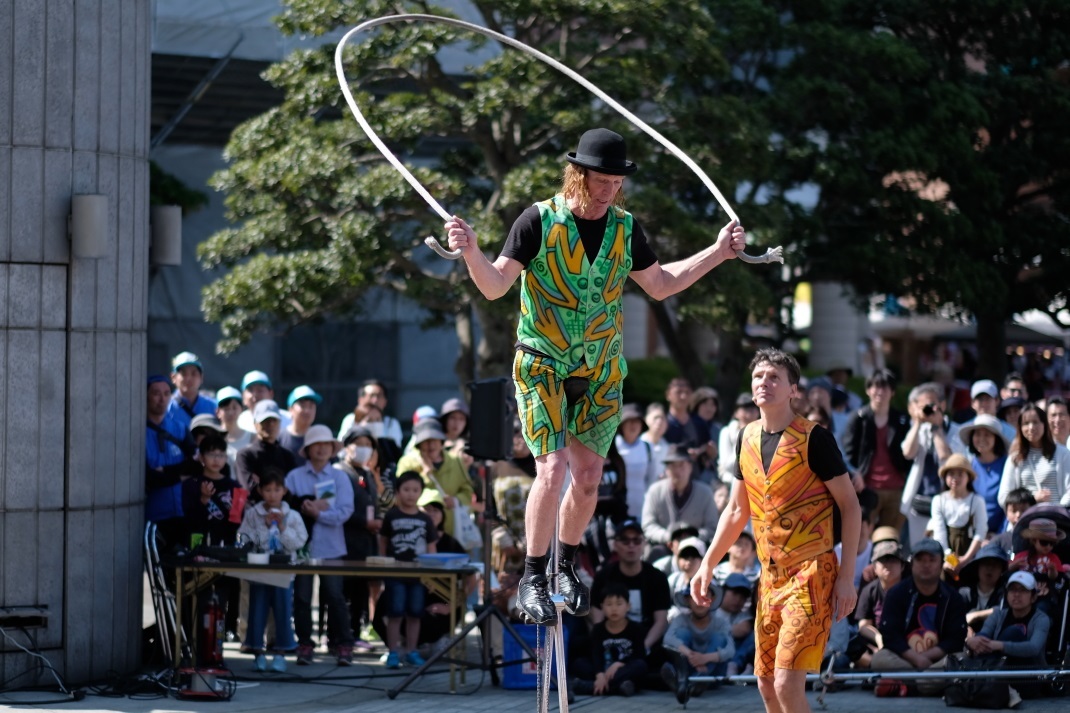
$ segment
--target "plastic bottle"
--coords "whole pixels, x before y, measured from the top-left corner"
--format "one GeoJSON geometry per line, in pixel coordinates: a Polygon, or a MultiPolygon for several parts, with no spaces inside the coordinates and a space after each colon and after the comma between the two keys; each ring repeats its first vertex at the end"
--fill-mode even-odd
{"type": "Polygon", "coordinates": [[[273,522],[269,528],[268,547],[268,552],[274,554],[281,551],[280,531],[277,523],[273,522]]]}

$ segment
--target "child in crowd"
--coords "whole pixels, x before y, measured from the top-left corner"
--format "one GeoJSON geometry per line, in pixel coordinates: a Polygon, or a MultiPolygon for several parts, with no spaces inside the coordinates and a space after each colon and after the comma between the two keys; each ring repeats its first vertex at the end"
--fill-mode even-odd
{"type": "Polygon", "coordinates": [[[611,582],[606,585],[601,607],[605,619],[594,626],[591,636],[588,657],[578,657],[573,662],[573,692],[582,695],[610,695],[633,696],[639,689],[639,683],[647,674],[644,639],[641,625],[628,619],[630,593],[624,584],[611,582]]]}
{"type": "MultiPolygon", "coordinates": [[[[308,537],[302,518],[284,500],[287,492],[282,474],[275,471],[269,471],[258,477],[259,502],[246,510],[239,533],[254,545],[255,550],[270,553],[273,546],[278,548],[276,552],[291,556],[304,545],[308,537]],[[277,543],[272,542],[272,524],[278,527],[277,543]]],[[[271,663],[271,670],[282,673],[286,670],[285,653],[294,650],[297,645],[292,624],[293,581],[287,587],[280,587],[254,582],[249,582],[249,602],[247,632],[244,647],[256,652],[255,667],[257,671],[267,671],[267,661],[264,652],[264,634],[267,623],[268,609],[272,610],[275,630],[274,647],[275,654],[271,663]]]]}
{"type": "Polygon", "coordinates": [[[729,548],[727,560],[721,562],[714,568],[713,575],[714,580],[723,585],[730,574],[735,573],[741,574],[746,577],[749,582],[754,583],[760,578],[761,569],[756,557],[756,545],[753,537],[748,531],[743,531],[729,548]]]}
{"type": "Polygon", "coordinates": [[[1049,597],[1052,593],[1051,586],[1059,576],[1070,568],[1062,563],[1060,559],[1054,552],[1055,545],[1066,537],[1065,533],[1058,529],[1054,521],[1040,517],[1032,519],[1027,528],[1020,533],[1022,538],[1026,543],[1026,549],[1015,554],[1008,567],[1011,572],[1024,570],[1033,574],[1036,580],[1036,592],[1040,608],[1046,610],[1050,606],[1049,597]]]}
{"type": "Polygon", "coordinates": [[[690,596],[690,583],[686,584],[675,591],[674,602],[677,606],[689,608],[688,614],[676,617],[669,626],[662,642],[669,660],[663,665],[660,673],[664,682],[674,691],[679,702],[684,705],[692,693],[698,692],[694,686],[688,684],[688,677],[693,674],[723,676],[727,670],[728,662],[735,654],[735,645],[725,620],[712,615],[719,605],[722,592],[716,583],[711,585],[711,604],[702,606],[690,596]]]}
{"type": "Polygon", "coordinates": [[[653,566],[668,576],[679,570],[676,556],[680,542],[690,538],[698,537],[699,533],[698,528],[686,522],[678,522],[670,532],[670,537],[666,547],[670,550],[669,554],[659,557],[652,562],[653,566]]]}
{"type": "MultiPolygon", "coordinates": [[[[421,477],[416,471],[405,471],[398,476],[395,487],[395,505],[385,514],[380,534],[381,551],[399,561],[414,562],[418,555],[436,552],[437,529],[431,518],[417,507],[425,486],[421,477]]],[[[401,664],[401,626],[404,619],[407,654],[404,661],[416,667],[425,663],[417,650],[421,620],[425,609],[426,589],[418,580],[385,579],[388,654],[386,662],[387,668],[398,668],[401,664]]]]}
{"type": "Polygon", "coordinates": [[[934,497],[931,504],[931,516],[928,528],[932,533],[932,537],[957,558],[955,563],[945,561],[945,577],[954,578],[963,566],[972,560],[979,550],[988,530],[988,515],[984,499],[974,491],[973,483],[977,476],[965,455],[954,453],[938,470],[945,489],[934,497]]]}
{"type": "MultiPolygon", "coordinates": [[[[680,542],[676,548],[676,569],[668,578],[669,589],[673,592],[690,585],[690,581],[696,572],[706,551],[706,544],[699,537],[689,537],[680,542]]],[[[686,603],[675,603],[673,607],[669,610],[668,617],[670,621],[680,615],[687,615],[690,611],[686,603]]]]}
{"type": "Polygon", "coordinates": [[[848,655],[855,663],[857,667],[868,668],[872,654],[883,647],[883,641],[878,626],[886,592],[901,580],[906,562],[905,556],[898,541],[886,540],[873,545],[874,570],[876,578],[863,587],[859,596],[854,614],[854,618],[858,625],[858,635],[848,646],[848,655]]]}
{"type": "Polygon", "coordinates": [[[754,604],[750,602],[755,586],[746,576],[740,573],[730,573],[722,584],[723,597],[719,608],[714,611],[714,615],[722,619],[732,637],[735,648],[735,654],[727,664],[726,675],[733,676],[741,673],[748,675],[753,672],[753,661],[755,650],[754,628],[755,612],[754,604]]]}
{"type": "Polygon", "coordinates": [[[1013,531],[1023,514],[1031,507],[1037,503],[1031,491],[1026,488],[1017,488],[1008,493],[1004,506],[1006,518],[1006,530],[990,540],[997,543],[1009,557],[1013,555],[1013,531]]]}
{"type": "MultiPolygon", "coordinates": [[[[327,426],[317,424],[309,428],[299,454],[307,460],[305,464],[290,471],[286,477],[285,484],[291,495],[291,503],[298,502],[301,516],[313,524],[310,529],[309,556],[314,559],[341,559],[347,557],[344,524],[354,513],[354,496],[352,482],[347,474],[328,462],[343,448],[327,426]]],[[[328,650],[333,646],[339,666],[351,666],[353,638],[349,609],[345,602],[343,577],[336,575],[319,575],[320,601],[326,601],[328,629],[328,650]]],[[[298,640],[297,663],[302,666],[312,664],[314,651],[312,611],[313,575],[297,575],[294,584],[294,624],[298,640]]]]}
{"type": "Polygon", "coordinates": [[[185,480],[182,485],[183,505],[187,529],[189,536],[200,535],[204,544],[219,545],[230,545],[234,543],[241,517],[240,510],[231,518],[231,510],[235,500],[236,490],[241,490],[239,484],[223,473],[228,466],[226,442],[220,434],[209,434],[202,439],[198,456],[202,469],[201,473],[185,480]]]}
{"type": "MultiPolygon", "coordinates": [[[[855,570],[854,585],[857,591],[869,580],[864,580],[865,569],[872,564],[872,549],[874,544],[872,537],[879,521],[880,513],[878,509],[879,501],[874,490],[864,490],[859,494],[861,511],[861,525],[858,548],[855,554],[855,570]],[[863,502],[864,498],[868,502],[863,502]]],[[[833,547],[838,561],[842,561],[842,543],[838,543],[833,547]]]]}
{"type": "Polygon", "coordinates": [[[995,608],[1003,604],[1004,597],[1003,576],[1008,567],[1008,556],[997,543],[991,542],[982,547],[972,561],[960,570],[960,586],[959,593],[968,604],[967,623],[970,636],[980,630],[986,618],[992,614],[995,608]]]}

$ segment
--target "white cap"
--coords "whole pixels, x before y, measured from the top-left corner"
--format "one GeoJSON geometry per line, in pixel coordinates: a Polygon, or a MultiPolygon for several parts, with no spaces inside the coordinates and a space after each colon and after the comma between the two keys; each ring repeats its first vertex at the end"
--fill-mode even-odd
{"type": "Polygon", "coordinates": [[[1026,589],[1032,591],[1036,591],[1036,583],[1034,575],[1026,571],[1018,571],[1011,575],[1006,586],[1017,583],[1026,589]]]}
{"type": "Polygon", "coordinates": [[[689,537],[680,541],[677,546],[676,552],[678,553],[682,552],[685,548],[694,548],[702,558],[706,553],[707,547],[706,543],[698,537],[689,537]]]}
{"type": "Polygon", "coordinates": [[[991,380],[985,379],[974,382],[971,387],[971,400],[978,398],[979,395],[987,395],[993,398],[999,398],[999,393],[996,383],[991,380]]]}

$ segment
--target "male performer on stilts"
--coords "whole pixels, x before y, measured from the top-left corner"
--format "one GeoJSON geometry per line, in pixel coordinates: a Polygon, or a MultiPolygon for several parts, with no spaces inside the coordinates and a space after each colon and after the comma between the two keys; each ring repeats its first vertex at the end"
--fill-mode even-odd
{"type": "Polygon", "coordinates": [[[546,625],[557,622],[547,575],[559,495],[568,469],[573,478],[560,507],[558,586],[568,612],[583,617],[590,609],[590,593],[575,575],[573,560],[584,531],[594,511],[603,462],[620,421],[621,389],[627,369],[622,353],[623,285],[629,275],[650,296],[659,300],[684,290],[723,261],[734,258],[745,246],[745,231],[734,221],[720,230],[715,243],[689,258],[662,267],[637,220],[622,208],[624,177],[636,172],[636,165],[627,159],[624,138],[608,129],[593,129],[582,134],[576,152],[568,154],[562,190],[557,196],[528,208],[514,224],[500,256],[492,263],[478,247],[476,235],[466,222],[456,216],[445,224],[450,249],[460,249],[474,283],[488,300],[503,296],[521,274],[521,310],[514,363],[514,379],[524,438],[536,459],[537,478],[529,494],[525,520],[527,547],[525,573],[519,585],[518,606],[535,623],[546,625]]]}
{"type": "Polygon", "coordinates": [[[691,584],[693,597],[700,602],[709,603],[708,590],[714,569],[751,517],[761,569],[755,625],[755,651],[754,672],[768,713],[809,712],[805,692],[805,674],[818,672],[832,624],[852,612],[856,602],[854,583],[855,556],[848,554],[839,565],[834,553],[833,506],[840,508],[843,553],[855,553],[860,530],[860,506],[832,433],[792,411],[791,400],[797,393],[800,370],[795,358],[777,349],[760,349],[750,364],[752,395],[762,417],[745,428],[737,445],[738,465],[728,505],[719,522],[714,538],[691,584]]]}

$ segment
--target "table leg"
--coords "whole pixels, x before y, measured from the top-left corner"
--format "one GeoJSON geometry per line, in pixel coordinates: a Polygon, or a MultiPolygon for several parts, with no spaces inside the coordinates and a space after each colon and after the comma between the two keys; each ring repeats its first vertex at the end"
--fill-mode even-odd
{"type": "Polygon", "coordinates": [[[177,685],[178,681],[178,669],[181,665],[182,657],[182,638],[183,628],[182,624],[183,608],[183,588],[184,584],[183,577],[184,573],[182,567],[175,567],[175,574],[176,591],[175,596],[175,615],[176,619],[173,664],[175,668],[175,672],[173,684],[177,685]]]}
{"type": "MultiPolygon", "coordinates": [[[[450,603],[450,611],[449,615],[450,621],[449,635],[453,638],[456,628],[456,605],[458,589],[458,578],[456,574],[452,574],[449,579],[449,583],[451,588],[450,603]]],[[[456,667],[451,658],[450,667],[450,693],[456,693],[455,678],[456,667]]]]}

